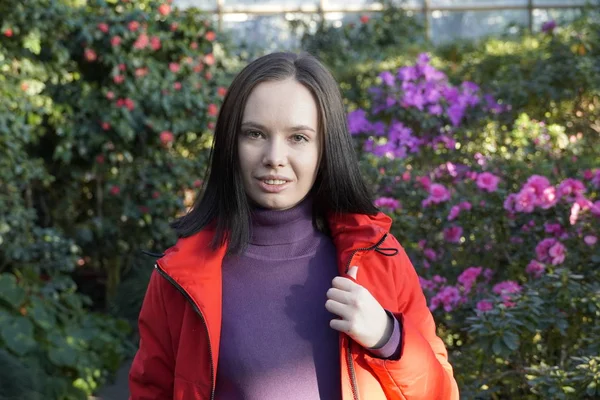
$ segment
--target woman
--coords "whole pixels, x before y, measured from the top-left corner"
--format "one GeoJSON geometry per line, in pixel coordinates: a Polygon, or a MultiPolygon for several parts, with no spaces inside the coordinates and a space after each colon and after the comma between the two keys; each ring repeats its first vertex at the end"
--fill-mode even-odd
{"type": "Polygon", "coordinates": [[[270,399],[365,399],[458,400],[458,391],[443,342],[436,336],[434,320],[428,309],[416,273],[402,247],[390,233],[391,220],[374,207],[361,176],[348,129],[342,100],[334,78],[314,57],[276,52],[253,61],[233,80],[217,120],[207,185],[191,211],[174,224],[181,239],[157,261],[139,317],[140,345],[130,373],[131,400],[270,399]]]}

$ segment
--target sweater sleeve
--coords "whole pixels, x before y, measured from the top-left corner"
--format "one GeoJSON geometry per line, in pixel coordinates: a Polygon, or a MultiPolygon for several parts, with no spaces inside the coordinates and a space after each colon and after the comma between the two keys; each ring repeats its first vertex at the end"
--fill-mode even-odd
{"type": "Polygon", "coordinates": [[[382,345],[381,347],[368,349],[376,357],[382,359],[398,359],[400,354],[401,346],[400,347],[402,332],[401,325],[397,317],[393,315],[390,311],[386,310],[388,317],[392,319],[393,323],[393,329],[391,334],[387,342],[382,345]]]}

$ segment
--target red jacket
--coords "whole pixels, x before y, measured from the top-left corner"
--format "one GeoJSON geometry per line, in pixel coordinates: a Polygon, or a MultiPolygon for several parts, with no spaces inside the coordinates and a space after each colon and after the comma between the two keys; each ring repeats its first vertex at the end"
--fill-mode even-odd
{"type": "MultiPolygon", "coordinates": [[[[382,307],[395,313],[403,324],[400,360],[385,360],[376,358],[344,334],[340,334],[341,388],[344,400],[401,400],[459,400],[458,390],[444,344],[436,334],[436,328],[414,269],[404,250],[390,233],[391,219],[383,214],[373,217],[357,214],[349,214],[329,219],[333,241],[337,250],[339,274],[344,276],[351,265],[359,266],[357,281],[379,301],[382,307]]],[[[129,377],[131,400],[213,400],[220,341],[222,285],[221,267],[226,248],[210,251],[209,244],[214,232],[206,229],[190,237],[181,239],[160,258],[152,275],[139,317],[140,346],[133,363],[129,377]]]]}

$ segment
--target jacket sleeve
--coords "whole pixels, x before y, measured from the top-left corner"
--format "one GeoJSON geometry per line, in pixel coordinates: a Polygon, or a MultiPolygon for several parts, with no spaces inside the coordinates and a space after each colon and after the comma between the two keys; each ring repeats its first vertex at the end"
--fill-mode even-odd
{"type": "Polygon", "coordinates": [[[417,273],[404,250],[397,241],[393,239],[400,252],[395,257],[393,270],[395,283],[398,290],[398,307],[399,313],[395,314],[402,326],[401,350],[399,360],[383,360],[366,354],[367,361],[380,380],[388,399],[397,400],[459,400],[458,386],[453,376],[453,370],[448,360],[448,355],[444,343],[436,334],[436,326],[431,313],[427,306],[426,299],[421,288],[417,273]]]}
{"type": "Polygon", "coordinates": [[[151,276],[147,291],[143,302],[138,321],[140,340],[139,348],[135,356],[129,375],[130,400],[168,400],[173,398],[174,370],[174,358],[163,296],[164,286],[166,282],[155,269],[151,276]]]}

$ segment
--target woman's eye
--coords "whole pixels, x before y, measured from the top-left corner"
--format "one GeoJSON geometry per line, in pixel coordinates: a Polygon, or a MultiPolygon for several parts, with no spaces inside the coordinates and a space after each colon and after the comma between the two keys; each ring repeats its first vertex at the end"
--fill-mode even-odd
{"type": "Polygon", "coordinates": [[[257,131],[247,131],[246,134],[246,136],[250,138],[257,139],[261,137],[261,133],[257,131]]]}
{"type": "Polygon", "coordinates": [[[293,141],[296,142],[304,142],[308,141],[307,137],[303,135],[298,134],[293,136],[293,141]]]}

